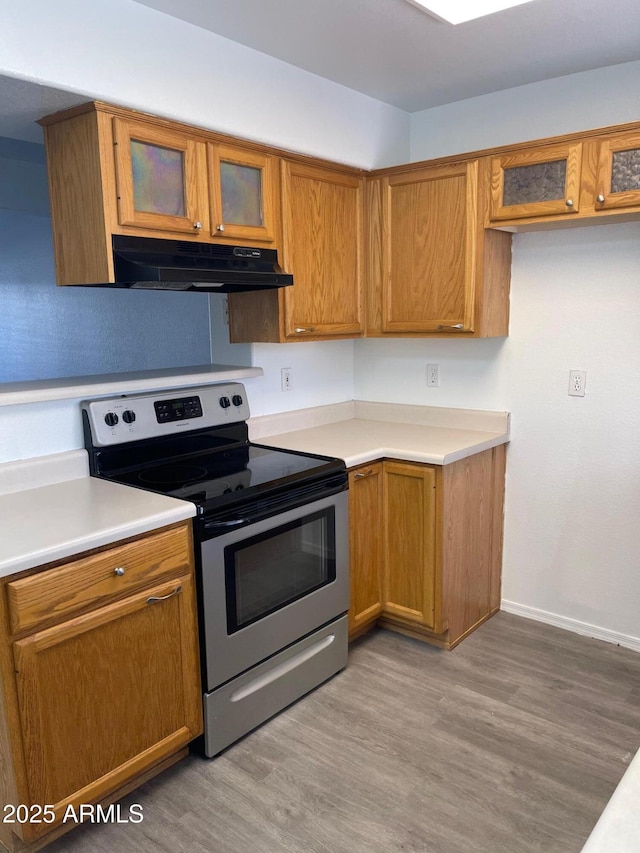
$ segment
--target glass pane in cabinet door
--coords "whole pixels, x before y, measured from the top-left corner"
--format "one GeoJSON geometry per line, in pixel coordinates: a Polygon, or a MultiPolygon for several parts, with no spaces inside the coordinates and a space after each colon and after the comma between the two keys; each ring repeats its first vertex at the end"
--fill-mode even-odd
{"type": "Polygon", "coordinates": [[[229,162],[221,161],[220,166],[220,172],[222,203],[222,214],[223,222],[240,225],[253,226],[263,226],[262,205],[262,169],[237,164],[229,162]]]}
{"type": "Polygon", "coordinates": [[[131,157],[133,177],[134,209],[139,211],[179,216],[186,216],[184,180],[184,156],[182,151],[165,148],[159,146],[131,140],[131,157]]]}
{"type": "Polygon", "coordinates": [[[563,198],[565,194],[566,174],[566,159],[509,168],[504,169],[503,206],[509,206],[522,204],[557,200],[563,198]]]}
{"type": "Polygon", "coordinates": [[[640,190],[640,149],[636,149],[613,152],[612,159],[611,193],[640,190]]]}

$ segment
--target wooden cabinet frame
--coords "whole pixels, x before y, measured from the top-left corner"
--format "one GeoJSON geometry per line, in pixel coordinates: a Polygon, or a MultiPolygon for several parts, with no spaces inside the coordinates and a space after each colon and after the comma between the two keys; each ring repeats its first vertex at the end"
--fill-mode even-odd
{"type": "Polygon", "coordinates": [[[204,177],[198,161],[199,143],[193,138],[183,133],[137,121],[114,117],[113,124],[119,221],[121,225],[138,227],[158,232],[184,232],[197,236],[202,232],[205,213],[200,201],[200,189],[204,177]],[[131,141],[138,141],[146,144],[181,152],[183,159],[183,185],[185,212],[183,216],[136,210],[134,202],[134,186],[131,153],[131,141]]]}
{"type": "Polygon", "coordinates": [[[34,849],[74,827],[73,822],[61,823],[67,805],[112,802],[185,755],[188,743],[202,733],[202,705],[191,525],[183,522],[117,545],[0,580],[0,800],[4,803],[31,805],[55,805],[56,823],[0,824],[0,845],[13,853],[34,849]],[[67,569],[81,580],[84,568],[94,572],[89,583],[95,587],[98,604],[85,596],[75,597],[69,585],[58,593],[65,605],[59,614],[34,608],[44,593],[40,581],[51,570],[50,591],[57,593],[60,573],[67,569]],[[130,545],[133,562],[127,566],[137,578],[134,587],[110,587],[101,575],[111,559],[119,559],[130,545]],[[21,591],[12,608],[26,618],[12,622],[6,587],[13,584],[21,591]],[[84,704],[75,690],[77,673],[84,685],[84,704]],[[147,544],[149,569],[140,561],[140,548],[147,544]],[[155,701],[160,691],[165,701],[155,701]]]}
{"type": "Polygon", "coordinates": [[[582,142],[570,143],[536,148],[505,154],[491,158],[491,193],[492,199],[491,220],[504,220],[525,217],[575,214],[579,212],[580,199],[582,151],[582,142]],[[508,205],[504,205],[503,201],[505,169],[530,166],[560,160],[566,160],[565,186],[563,197],[556,200],[542,201],[508,205]]]}
{"type": "Polygon", "coordinates": [[[616,153],[632,149],[640,149],[640,131],[615,135],[609,138],[603,139],[598,143],[598,152],[596,186],[594,203],[597,210],[618,210],[633,207],[640,207],[640,189],[620,192],[612,192],[613,157],[616,153]],[[603,197],[603,201],[599,202],[599,197],[603,197]]]}

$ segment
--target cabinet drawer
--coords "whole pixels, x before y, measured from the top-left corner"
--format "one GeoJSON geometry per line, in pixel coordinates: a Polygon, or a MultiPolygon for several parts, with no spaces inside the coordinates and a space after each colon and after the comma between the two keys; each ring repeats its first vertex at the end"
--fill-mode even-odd
{"type": "Polygon", "coordinates": [[[129,543],[104,550],[71,562],[7,584],[10,630],[14,634],[33,628],[45,622],[52,622],[89,607],[95,607],[169,573],[183,570],[191,565],[192,559],[190,528],[186,525],[171,528],[129,543]]]}

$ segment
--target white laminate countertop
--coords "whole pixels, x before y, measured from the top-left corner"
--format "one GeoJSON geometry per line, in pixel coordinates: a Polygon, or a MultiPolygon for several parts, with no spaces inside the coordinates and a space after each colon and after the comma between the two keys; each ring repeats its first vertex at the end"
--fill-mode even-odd
{"type": "Polygon", "coordinates": [[[637,806],[640,802],[640,749],[630,764],[595,826],[585,845],[582,849],[582,853],[637,853],[640,849],[640,810],[637,806]]]}
{"type": "Polygon", "coordinates": [[[0,495],[0,578],[56,560],[68,557],[195,516],[196,509],[193,503],[86,476],[0,495]]]}
{"type": "MultiPolygon", "coordinates": [[[[344,419],[273,433],[254,420],[257,428],[252,431],[252,440],[269,445],[304,452],[310,452],[343,459],[349,468],[384,457],[440,465],[445,465],[509,441],[509,419],[507,413],[474,413],[467,410],[459,410],[460,416],[456,417],[456,410],[443,410],[437,412],[427,407],[397,406],[356,402],[353,412],[343,411],[344,419]],[[401,420],[403,414],[409,421],[401,420]],[[446,419],[444,413],[452,414],[446,419]]],[[[287,422],[280,416],[272,425],[282,428],[287,422]]],[[[302,420],[291,417],[290,425],[300,424],[302,420]]]]}

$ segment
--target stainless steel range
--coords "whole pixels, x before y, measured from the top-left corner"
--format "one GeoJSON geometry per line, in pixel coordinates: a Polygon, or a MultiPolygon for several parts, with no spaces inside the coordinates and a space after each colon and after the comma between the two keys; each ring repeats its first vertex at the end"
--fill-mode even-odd
{"type": "Polygon", "coordinates": [[[85,439],[92,475],[194,502],[198,513],[194,523],[204,699],[204,752],[209,758],[347,666],[348,554],[348,501],[346,469],[341,460],[277,449],[249,442],[246,421],[250,414],[243,385],[232,383],[87,401],[82,404],[85,439]]]}

